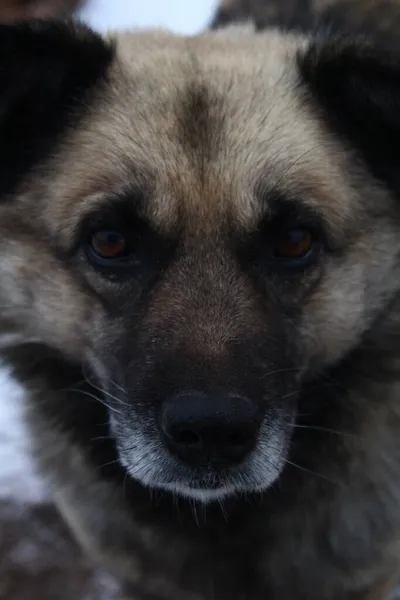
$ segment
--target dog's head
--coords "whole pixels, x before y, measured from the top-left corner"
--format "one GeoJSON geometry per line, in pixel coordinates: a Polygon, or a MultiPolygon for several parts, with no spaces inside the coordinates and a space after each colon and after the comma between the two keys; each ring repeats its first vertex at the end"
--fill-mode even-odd
{"type": "Polygon", "coordinates": [[[79,26],[39,24],[0,28],[0,192],[0,316],[3,346],[33,343],[48,346],[91,373],[94,390],[109,407],[109,419],[122,465],[140,483],[206,501],[229,494],[268,489],[284,468],[304,384],[347,356],[362,340],[399,288],[398,150],[400,93],[399,56],[359,39],[310,39],[279,34],[213,33],[187,40],[164,33],[124,34],[111,43],[79,26]]]}

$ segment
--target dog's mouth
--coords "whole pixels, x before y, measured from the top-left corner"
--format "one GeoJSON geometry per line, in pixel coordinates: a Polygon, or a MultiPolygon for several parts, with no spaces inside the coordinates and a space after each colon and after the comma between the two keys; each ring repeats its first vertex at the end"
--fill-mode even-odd
{"type": "MultiPolygon", "coordinates": [[[[192,429],[180,430],[178,439],[185,447],[176,447],[175,443],[165,439],[159,428],[150,427],[148,422],[144,427],[140,422],[125,422],[116,415],[111,416],[111,428],[117,444],[119,460],[129,475],[144,486],[205,503],[219,501],[224,498],[265,491],[278,479],[285,465],[287,457],[292,429],[288,424],[287,416],[277,414],[273,417],[265,418],[259,421],[250,444],[247,421],[235,423],[236,433],[223,437],[219,428],[208,431],[209,436],[206,443],[194,434],[192,429]]],[[[233,425],[232,418],[228,423],[228,431],[233,425]]],[[[193,427],[193,421],[189,424],[193,427]]]]}
{"type": "Polygon", "coordinates": [[[204,502],[208,502],[234,496],[263,492],[272,486],[280,476],[287,462],[301,386],[297,368],[278,368],[279,363],[266,372],[269,363],[243,354],[241,370],[239,363],[239,349],[235,349],[235,354],[229,369],[221,367],[220,373],[213,367],[185,360],[187,372],[170,361],[161,362],[162,369],[149,351],[148,364],[131,362],[129,370],[116,363],[115,357],[105,366],[103,361],[90,361],[97,380],[106,397],[111,436],[114,442],[113,455],[119,462],[128,476],[145,487],[204,502]]]}

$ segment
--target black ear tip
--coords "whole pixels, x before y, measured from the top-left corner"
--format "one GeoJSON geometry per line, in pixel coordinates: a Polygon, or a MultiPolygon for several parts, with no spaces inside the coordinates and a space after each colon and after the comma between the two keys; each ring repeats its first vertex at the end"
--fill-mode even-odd
{"type": "Polygon", "coordinates": [[[76,127],[90,105],[92,93],[101,86],[106,86],[115,51],[113,45],[84,25],[70,21],[33,21],[0,26],[0,197],[8,197],[28,171],[44,160],[54,151],[61,136],[71,127],[76,127]]]}
{"type": "Polygon", "coordinates": [[[313,38],[306,49],[302,49],[298,54],[298,60],[302,73],[312,76],[314,72],[334,62],[353,48],[357,47],[357,43],[347,37],[342,35],[326,35],[325,37],[321,32],[313,38]]]}
{"type": "Polygon", "coordinates": [[[359,34],[353,35],[344,33],[334,35],[319,33],[311,40],[307,48],[298,53],[298,63],[302,76],[307,80],[311,80],[319,73],[336,72],[338,76],[341,69],[344,74],[354,71],[368,71],[369,68],[373,69],[377,67],[383,70],[392,69],[399,69],[400,61],[400,46],[394,46],[390,40],[386,41],[381,37],[377,40],[372,36],[367,36],[359,34]]]}
{"type": "Polygon", "coordinates": [[[93,53],[99,52],[106,58],[108,53],[110,60],[113,53],[113,45],[86,25],[71,19],[67,20],[35,19],[36,20],[25,21],[9,24],[0,24],[0,58],[9,59],[15,58],[26,52],[26,58],[35,57],[39,60],[47,55],[47,59],[53,53],[59,55],[68,52],[71,57],[80,52],[84,46],[86,55],[90,48],[93,53]]]}
{"type": "Polygon", "coordinates": [[[22,22],[14,24],[0,25],[0,63],[3,67],[0,77],[3,85],[13,78],[17,77],[18,70],[23,74],[37,72],[37,78],[43,80],[46,72],[49,81],[44,82],[45,87],[51,86],[51,78],[54,82],[60,81],[61,75],[65,78],[67,72],[73,70],[76,83],[80,79],[83,86],[85,81],[89,85],[107,72],[107,68],[112,62],[115,52],[115,48],[112,42],[106,41],[102,36],[83,24],[70,20],[35,20],[28,22],[22,22]],[[43,74],[39,76],[41,69],[43,74]]]}
{"type": "Polygon", "coordinates": [[[398,140],[400,133],[400,46],[396,46],[390,38],[386,41],[381,37],[352,36],[347,34],[315,37],[310,42],[307,48],[297,55],[300,79],[307,91],[307,100],[315,106],[324,123],[345,145],[355,151],[376,178],[394,189],[396,194],[400,195],[397,170],[392,167],[400,162],[398,140]]]}

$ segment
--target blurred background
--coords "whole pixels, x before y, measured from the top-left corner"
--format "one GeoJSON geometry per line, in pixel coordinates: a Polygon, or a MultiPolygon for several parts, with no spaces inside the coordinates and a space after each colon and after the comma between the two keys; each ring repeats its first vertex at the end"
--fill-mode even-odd
{"type": "Polygon", "coordinates": [[[209,20],[216,2],[211,0],[54,0],[0,0],[0,22],[8,22],[29,17],[46,17],[70,15],[72,11],[76,10],[82,19],[89,23],[100,32],[112,28],[126,28],[131,26],[144,27],[165,27],[173,30],[178,33],[189,34],[197,32],[205,26],[209,20]]]}
{"type": "Polygon", "coordinates": [[[101,31],[111,28],[124,28],[128,26],[149,27],[159,26],[171,29],[178,33],[193,34],[206,27],[214,11],[217,1],[213,0],[88,0],[78,12],[81,18],[89,23],[95,28],[101,31]]]}

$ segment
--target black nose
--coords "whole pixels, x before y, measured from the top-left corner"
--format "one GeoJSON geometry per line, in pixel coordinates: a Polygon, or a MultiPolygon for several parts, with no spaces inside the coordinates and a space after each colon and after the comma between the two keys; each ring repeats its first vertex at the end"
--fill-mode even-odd
{"type": "Polygon", "coordinates": [[[165,442],[170,452],[182,461],[194,464],[213,464],[223,466],[228,466],[242,461],[254,446],[257,438],[260,422],[257,406],[245,398],[233,396],[212,396],[196,394],[172,396],[163,403],[161,414],[161,428],[165,442]]]}

